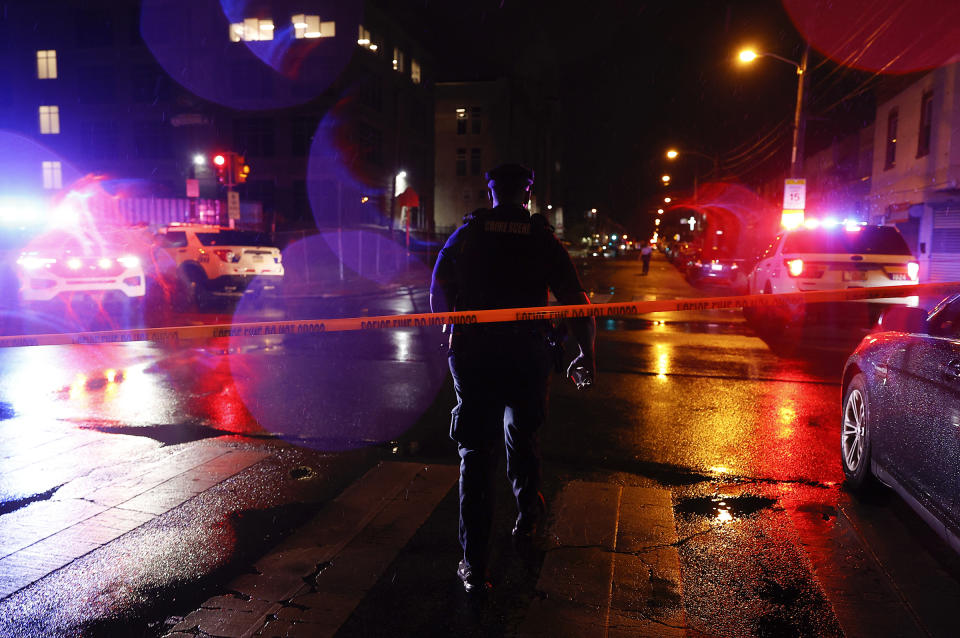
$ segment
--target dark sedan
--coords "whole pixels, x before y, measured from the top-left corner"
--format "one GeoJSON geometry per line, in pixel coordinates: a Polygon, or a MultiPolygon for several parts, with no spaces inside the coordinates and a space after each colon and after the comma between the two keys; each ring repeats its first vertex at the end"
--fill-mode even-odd
{"type": "Polygon", "coordinates": [[[920,308],[898,307],[887,311],[882,317],[877,332],[865,338],[847,361],[843,376],[841,443],[842,462],[848,485],[856,491],[868,490],[877,480],[897,491],[955,550],[960,551],[960,293],[944,300],[928,313],[920,308]]]}

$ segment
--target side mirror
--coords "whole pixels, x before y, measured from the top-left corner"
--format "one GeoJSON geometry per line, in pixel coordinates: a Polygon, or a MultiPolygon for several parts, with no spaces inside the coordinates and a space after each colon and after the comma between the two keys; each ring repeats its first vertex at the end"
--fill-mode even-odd
{"type": "Polygon", "coordinates": [[[877,323],[877,331],[890,331],[923,334],[928,334],[927,313],[924,309],[916,307],[894,306],[883,312],[877,323]]]}

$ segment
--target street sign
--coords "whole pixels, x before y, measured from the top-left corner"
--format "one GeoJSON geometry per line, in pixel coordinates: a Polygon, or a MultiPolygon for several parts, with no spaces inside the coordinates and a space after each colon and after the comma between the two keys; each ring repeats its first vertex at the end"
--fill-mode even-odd
{"type": "Polygon", "coordinates": [[[186,196],[189,197],[195,198],[199,197],[199,179],[186,179],[186,196]]]}
{"type": "Polygon", "coordinates": [[[228,218],[236,220],[240,218],[240,202],[239,193],[235,191],[229,191],[227,200],[228,206],[228,218]]]}
{"type": "Polygon", "coordinates": [[[784,192],[783,209],[790,210],[805,210],[805,179],[785,179],[784,192]]]}

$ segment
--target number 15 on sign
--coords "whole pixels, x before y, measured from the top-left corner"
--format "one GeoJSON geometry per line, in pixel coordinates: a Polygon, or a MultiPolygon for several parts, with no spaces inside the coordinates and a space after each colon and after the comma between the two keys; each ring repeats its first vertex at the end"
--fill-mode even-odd
{"type": "Polygon", "coordinates": [[[805,208],[805,179],[786,179],[784,187],[784,196],[783,209],[802,210],[805,208]]]}

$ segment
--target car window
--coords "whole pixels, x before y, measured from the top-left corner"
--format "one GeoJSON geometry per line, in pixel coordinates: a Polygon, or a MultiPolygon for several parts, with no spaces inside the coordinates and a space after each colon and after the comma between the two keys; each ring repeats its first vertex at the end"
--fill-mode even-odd
{"type": "Polygon", "coordinates": [[[792,232],[785,239],[783,253],[836,254],[862,254],[913,255],[906,243],[895,227],[883,227],[857,226],[855,231],[840,227],[833,229],[805,229],[792,232]]]}
{"type": "Polygon", "coordinates": [[[272,245],[268,237],[261,233],[245,231],[225,230],[224,231],[203,233],[199,232],[196,235],[201,244],[205,246],[267,246],[272,245]]]}
{"type": "Polygon", "coordinates": [[[161,236],[166,245],[170,247],[185,247],[187,243],[186,233],[181,231],[175,231],[171,232],[167,232],[161,236]]]}
{"type": "Polygon", "coordinates": [[[960,335],[960,295],[956,295],[945,300],[939,304],[932,310],[928,320],[928,330],[931,335],[936,336],[956,338],[960,335]]]}

